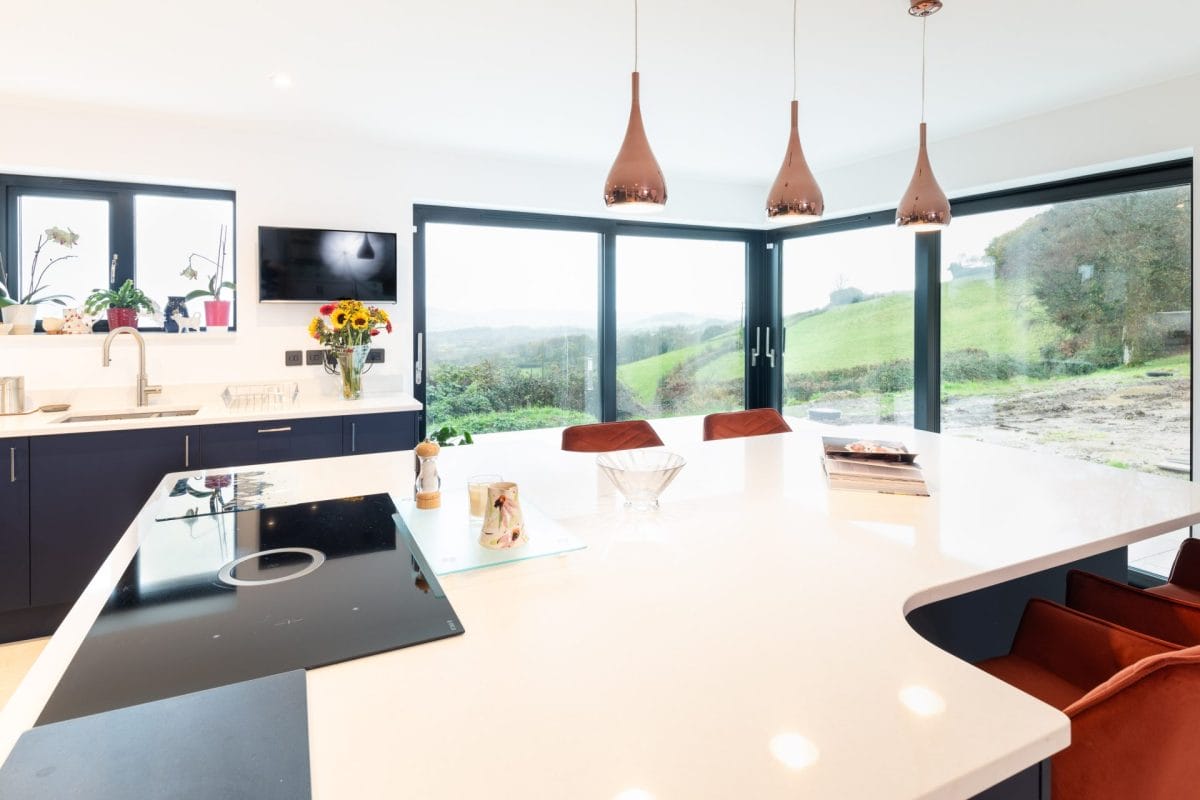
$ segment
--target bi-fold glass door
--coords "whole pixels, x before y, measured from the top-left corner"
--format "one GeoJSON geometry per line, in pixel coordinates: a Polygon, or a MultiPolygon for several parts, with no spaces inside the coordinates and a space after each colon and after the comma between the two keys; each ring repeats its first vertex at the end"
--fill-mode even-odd
{"type": "Polygon", "coordinates": [[[448,427],[477,434],[557,427],[594,421],[694,416],[758,404],[757,383],[748,379],[746,330],[754,302],[748,289],[753,236],[750,232],[428,207],[415,209],[414,385],[418,399],[426,404],[425,433],[448,427]]]}

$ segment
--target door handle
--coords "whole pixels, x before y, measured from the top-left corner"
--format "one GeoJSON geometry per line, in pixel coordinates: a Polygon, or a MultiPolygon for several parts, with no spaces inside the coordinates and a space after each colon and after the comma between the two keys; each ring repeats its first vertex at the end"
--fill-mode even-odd
{"type": "Polygon", "coordinates": [[[15,447],[10,447],[10,483],[15,483],[17,479],[16,476],[16,460],[15,455],[16,451],[15,447]]]}
{"type": "Polygon", "coordinates": [[[758,357],[760,352],[759,350],[759,346],[761,342],[761,327],[756,326],[755,331],[756,331],[755,338],[755,345],[752,349],[750,354],[751,356],[751,367],[756,366],[758,357]]]}
{"type": "Polygon", "coordinates": [[[258,429],[258,434],[276,433],[289,432],[292,430],[291,426],[283,426],[279,427],[258,429]]]}
{"type": "Polygon", "coordinates": [[[771,369],[775,368],[775,352],[771,347],[771,326],[766,326],[766,349],[765,356],[769,359],[771,369]]]}
{"type": "Polygon", "coordinates": [[[185,468],[190,468],[190,435],[185,433],[184,442],[184,464],[185,468]]]}
{"type": "Polygon", "coordinates": [[[356,422],[351,422],[351,453],[356,452],[356,422]]]}
{"type": "Polygon", "coordinates": [[[423,378],[423,357],[424,353],[423,340],[423,332],[417,332],[416,358],[414,368],[414,384],[421,385],[423,378]]]}

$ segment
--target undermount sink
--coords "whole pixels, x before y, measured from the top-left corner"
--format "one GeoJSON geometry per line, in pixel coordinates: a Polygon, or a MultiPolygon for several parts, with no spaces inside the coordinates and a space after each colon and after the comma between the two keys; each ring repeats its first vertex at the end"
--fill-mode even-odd
{"type": "Polygon", "coordinates": [[[58,421],[60,423],[70,423],[159,418],[187,416],[195,415],[199,409],[178,409],[174,410],[151,410],[71,415],[58,421]]]}

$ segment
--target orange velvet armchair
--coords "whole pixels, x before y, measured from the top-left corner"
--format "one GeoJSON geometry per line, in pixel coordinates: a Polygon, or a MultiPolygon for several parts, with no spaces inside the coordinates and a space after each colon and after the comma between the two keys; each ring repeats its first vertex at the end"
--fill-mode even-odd
{"type": "Polygon", "coordinates": [[[1044,600],[1029,601],[1010,654],[980,663],[982,669],[1062,710],[1071,720],[1072,745],[1052,758],[1051,779],[1054,800],[1111,800],[1129,798],[1163,800],[1194,796],[1200,783],[1200,760],[1195,757],[1195,729],[1200,716],[1200,647],[1180,649],[1166,642],[1044,600]]]}
{"type": "Polygon", "coordinates": [[[1118,582],[1084,572],[1073,570],[1067,576],[1067,606],[1081,612],[1174,644],[1180,647],[1200,646],[1200,605],[1149,592],[1118,582]]]}
{"type": "Polygon", "coordinates": [[[1146,590],[1150,592],[1194,603],[1200,603],[1200,539],[1187,538],[1183,541],[1179,547],[1167,584],[1146,590]]]}
{"type": "Polygon", "coordinates": [[[660,446],[664,444],[648,422],[641,420],[626,421],[572,426],[564,429],[562,435],[562,450],[578,452],[609,452],[621,450],[660,446]]]}
{"type": "Polygon", "coordinates": [[[705,417],[703,423],[703,437],[705,441],[791,432],[791,428],[778,412],[770,408],[761,408],[742,411],[709,414],[705,417]]]}

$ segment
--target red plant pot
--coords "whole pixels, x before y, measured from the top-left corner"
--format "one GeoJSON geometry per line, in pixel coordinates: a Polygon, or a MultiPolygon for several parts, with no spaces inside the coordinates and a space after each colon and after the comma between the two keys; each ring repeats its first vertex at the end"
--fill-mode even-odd
{"type": "Polygon", "coordinates": [[[110,331],[123,326],[131,327],[136,329],[138,324],[138,314],[136,309],[128,308],[109,308],[107,311],[107,318],[110,331]]]}
{"type": "Polygon", "coordinates": [[[227,300],[210,300],[204,302],[205,313],[205,323],[207,327],[227,327],[229,322],[231,303],[227,300]]]}

